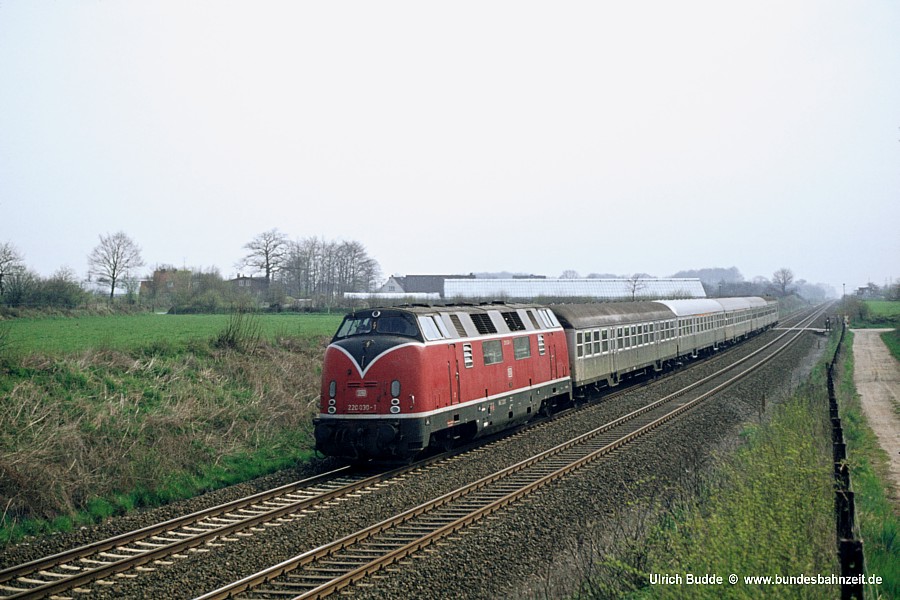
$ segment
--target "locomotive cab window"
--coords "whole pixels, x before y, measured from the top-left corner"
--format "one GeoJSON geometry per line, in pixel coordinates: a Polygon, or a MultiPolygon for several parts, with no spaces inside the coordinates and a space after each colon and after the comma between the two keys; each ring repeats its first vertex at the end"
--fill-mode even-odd
{"type": "Polygon", "coordinates": [[[377,310],[365,316],[351,315],[346,316],[333,340],[338,340],[357,335],[393,335],[421,339],[419,328],[412,315],[399,312],[384,314],[377,310]]]}

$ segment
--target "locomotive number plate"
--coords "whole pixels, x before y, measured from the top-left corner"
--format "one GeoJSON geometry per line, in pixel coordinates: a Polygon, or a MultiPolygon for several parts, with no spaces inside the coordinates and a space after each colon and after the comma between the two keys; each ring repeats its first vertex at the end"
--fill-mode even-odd
{"type": "Polygon", "coordinates": [[[374,405],[368,404],[349,404],[348,407],[348,412],[370,412],[374,411],[374,405]]]}

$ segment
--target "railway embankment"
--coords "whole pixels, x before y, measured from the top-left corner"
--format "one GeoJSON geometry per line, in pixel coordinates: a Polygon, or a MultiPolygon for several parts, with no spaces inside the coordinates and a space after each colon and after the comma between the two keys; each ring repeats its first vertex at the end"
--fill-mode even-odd
{"type": "MultiPolygon", "coordinates": [[[[77,544],[81,527],[136,509],[162,505],[290,466],[311,455],[312,442],[310,424],[318,395],[318,372],[325,340],[313,335],[260,335],[251,321],[231,319],[219,333],[182,342],[155,340],[125,348],[94,344],[91,348],[62,352],[3,353],[0,366],[0,545],[33,534],[69,532],[70,544],[77,544]]],[[[65,321],[65,326],[76,327],[79,321],[65,321]]]]}

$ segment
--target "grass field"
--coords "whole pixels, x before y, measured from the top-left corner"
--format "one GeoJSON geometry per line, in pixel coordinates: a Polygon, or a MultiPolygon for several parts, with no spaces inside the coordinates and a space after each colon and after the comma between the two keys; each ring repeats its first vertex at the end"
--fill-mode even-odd
{"type": "Polygon", "coordinates": [[[154,506],[268,473],[310,459],[314,442],[310,423],[316,411],[324,344],[339,326],[342,314],[239,314],[231,315],[165,315],[149,314],[55,318],[12,319],[0,322],[0,508],[0,546],[29,534],[68,530],[138,507],[154,506]]]}
{"type": "Polygon", "coordinates": [[[888,347],[894,357],[900,360],[900,324],[900,301],[869,300],[864,302],[868,309],[868,317],[862,325],[866,327],[894,328],[894,331],[885,333],[880,336],[888,347]]]}
{"type": "MultiPolygon", "coordinates": [[[[6,340],[8,351],[20,355],[39,353],[58,355],[92,349],[100,349],[125,351],[162,345],[171,348],[185,347],[194,341],[210,339],[223,330],[229,322],[230,315],[182,315],[139,314],[130,315],[19,319],[10,320],[2,324],[8,331],[6,340]]],[[[261,338],[270,340],[279,337],[332,336],[343,318],[341,314],[261,314],[255,316],[260,328],[261,338]]]]}
{"type": "Polygon", "coordinates": [[[888,320],[900,321],[900,301],[876,300],[868,300],[866,303],[873,318],[888,320]]]}

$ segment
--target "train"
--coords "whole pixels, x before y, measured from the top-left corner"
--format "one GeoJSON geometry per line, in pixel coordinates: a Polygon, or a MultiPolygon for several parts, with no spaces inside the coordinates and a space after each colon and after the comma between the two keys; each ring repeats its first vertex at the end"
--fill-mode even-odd
{"type": "Polygon", "coordinates": [[[324,354],[319,412],[313,420],[316,449],[322,454],[360,462],[408,461],[429,448],[446,448],[527,422],[539,414],[548,414],[597,390],[616,387],[629,378],[660,372],[760,333],[778,323],[778,302],[756,297],[598,303],[538,304],[498,302],[474,305],[415,305],[359,310],[346,315],[324,354]]]}

